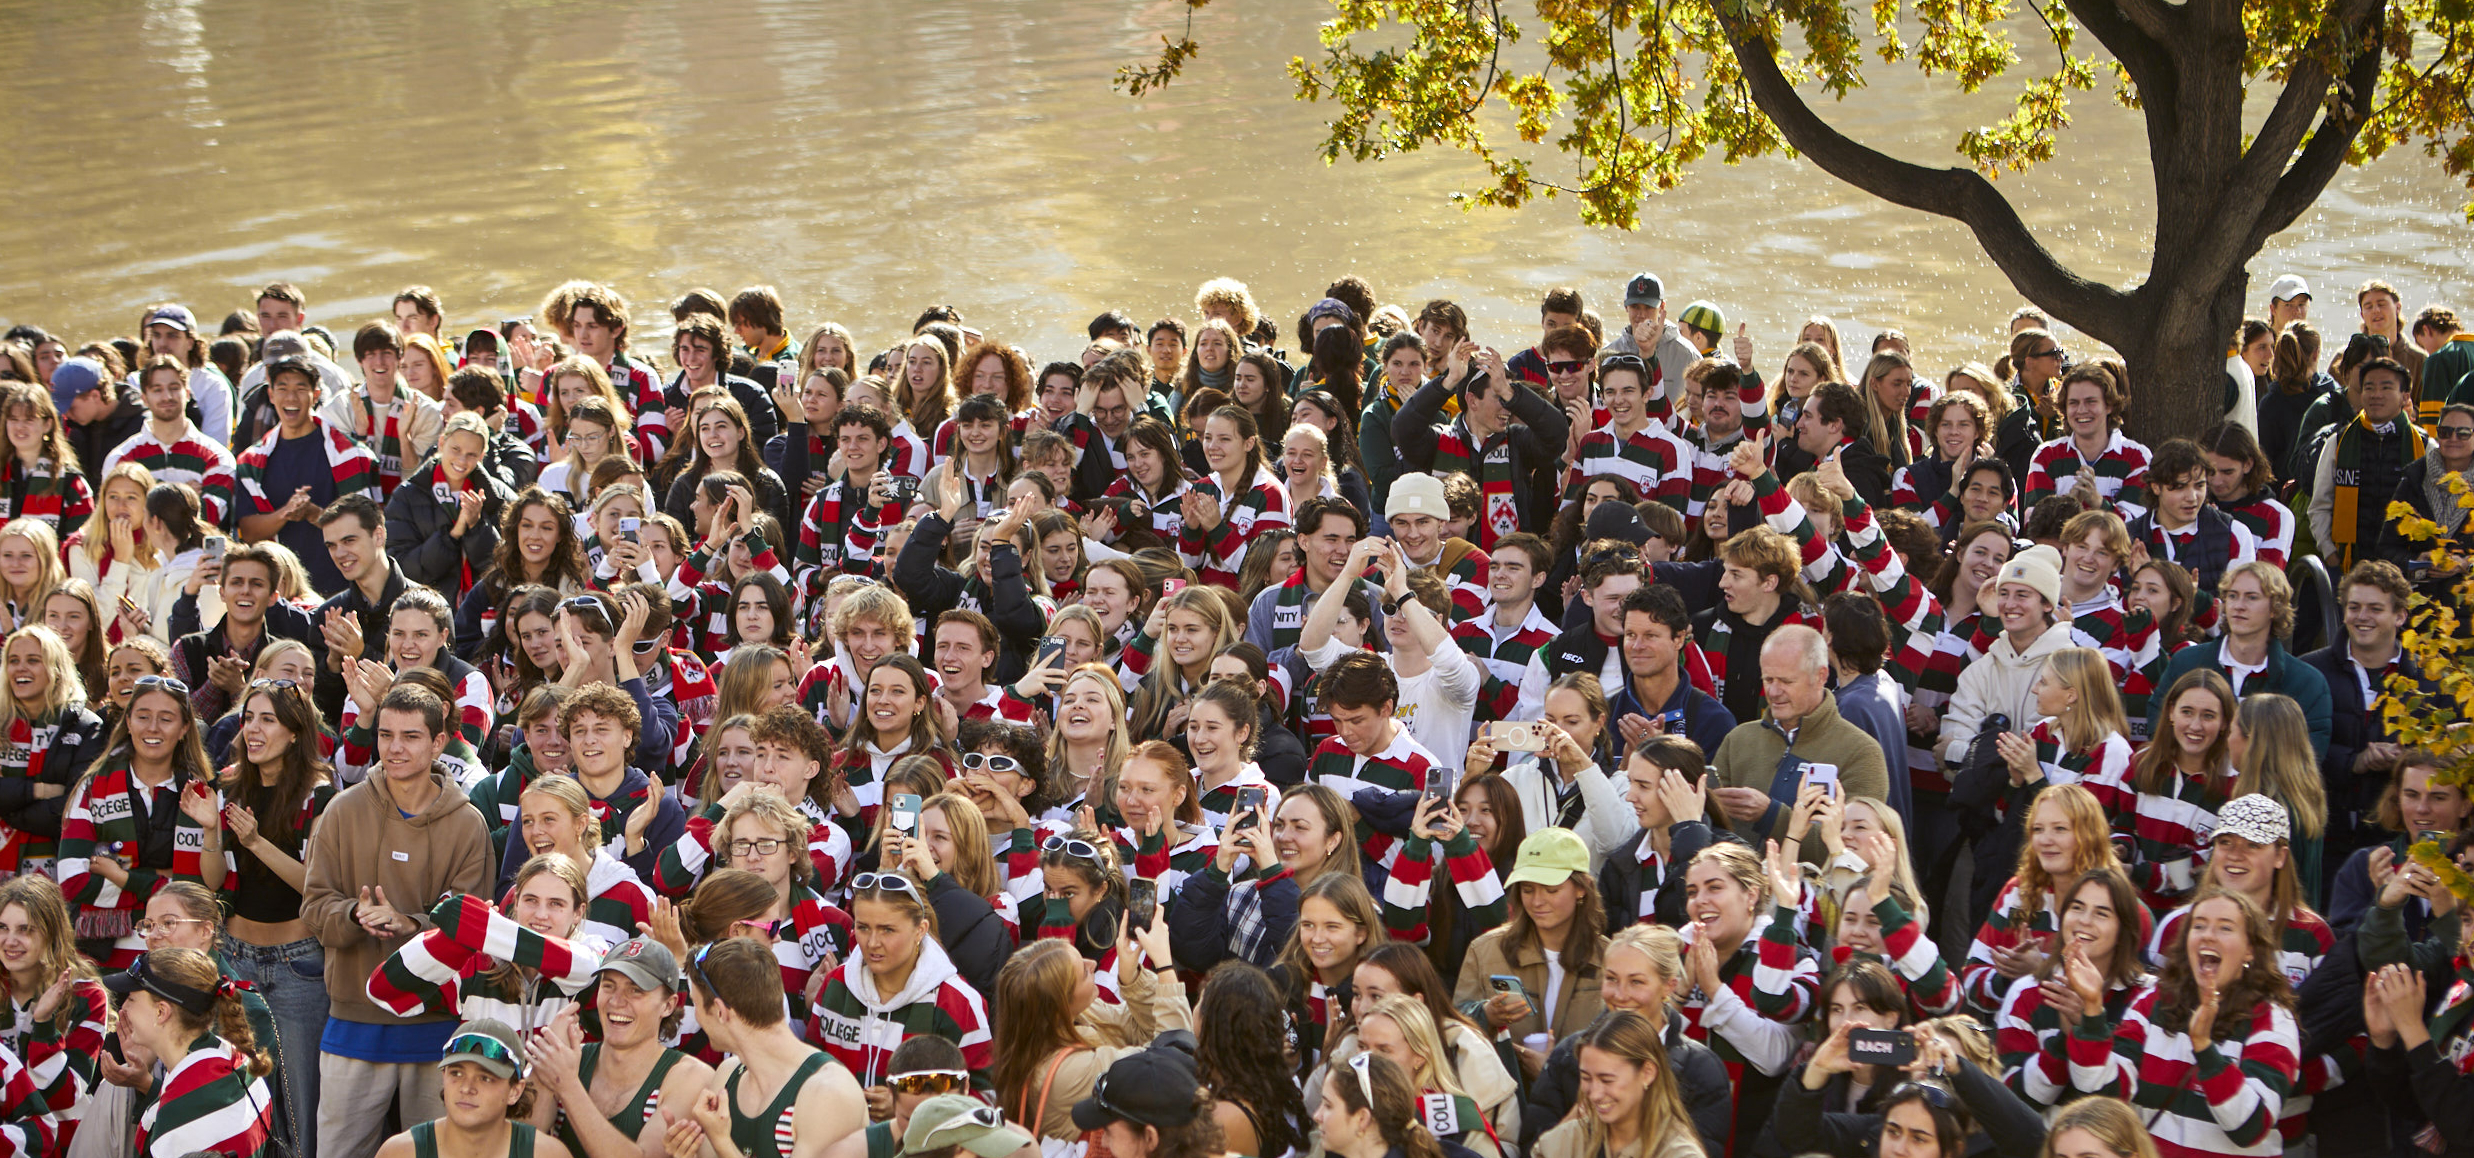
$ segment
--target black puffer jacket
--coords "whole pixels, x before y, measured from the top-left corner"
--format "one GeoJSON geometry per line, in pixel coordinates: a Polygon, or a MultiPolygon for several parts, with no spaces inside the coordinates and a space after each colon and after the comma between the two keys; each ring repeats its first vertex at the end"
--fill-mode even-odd
{"type": "Polygon", "coordinates": [[[475,469],[471,476],[484,496],[482,512],[477,522],[458,539],[450,534],[460,508],[453,499],[442,500],[434,474],[439,464],[434,454],[406,475],[386,504],[388,552],[396,558],[407,579],[453,595],[461,590],[461,564],[469,563],[475,581],[490,570],[500,539],[498,529],[507,505],[514,497],[505,480],[485,467],[475,469]]]}

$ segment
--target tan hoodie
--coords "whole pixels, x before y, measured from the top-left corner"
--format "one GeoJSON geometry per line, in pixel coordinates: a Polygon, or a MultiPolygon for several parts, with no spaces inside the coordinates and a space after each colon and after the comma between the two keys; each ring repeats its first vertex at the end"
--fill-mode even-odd
{"type": "Polygon", "coordinates": [[[394,802],[391,782],[381,773],[338,794],[313,829],[306,852],[301,916],[326,950],[326,980],[333,1018],[380,1025],[453,1019],[452,1013],[400,1018],[369,1000],[365,985],[388,956],[431,925],[427,914],[445,892],[487,895],[496,865],[484,820],[449,774],[434,768],[430,774],[440,793],[420,815],[406,819],[394,802]],[[417,928],[401,937],[373,939],[353,917],[362,886],[383,888],[386,902],[414,919],[417,928]]]}

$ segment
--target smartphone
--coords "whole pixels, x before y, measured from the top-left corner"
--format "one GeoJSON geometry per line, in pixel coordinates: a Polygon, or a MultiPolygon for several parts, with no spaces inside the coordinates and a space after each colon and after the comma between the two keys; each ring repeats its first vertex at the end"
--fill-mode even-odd
{"type": "Polygon", "coordinates": [[[1916,1057],[1914,1041],[1906,1031],[1856,1028],[1849,1031],[1848,1056],[1851,1061],[1881,1066],[1902,1066],[1912,1063],[1916,1057]]]}
{"type": "Polygon", "coordinates": [[[623,517],[618,521],[619,536],[623,541],[635,543],[640,541],[639,533],[642,519],[630,517],[623,517]]]}
{"type": "Polygon", "coordinates": [[[1490,735],[1492,746],[1501,751],[1542,752],[1547,748],[1546,734],[1537,721],[1518,721],[1501,724],[1490,735]]]}
{"type": "Polygon", "coordinates": [[[1524,984],[1519,977],[1512,975],[1490,975],[1488,980],[1489,988],[1493,993],[1514,995],[1528,1001],[1534,1011],[1536,1007],[1535,1002],[1530,1000],[1524,984]]]}
{"type": "Polygon", "coordinates": [[[1236,807],[1232,815],[1233,819],[1231,829],[1251,828],[1260,819],[1267,800],[1267,791],[1259,786],[1239,788],[1236,807]]]}
{"type": "Polygon", "coordinates": [[[923,798],[910,794],[897,794],[892,797],[890,803],[891,812],[890,828],[907,836],[917,833],[923,798]]]}
{"type": "Polygon", "coordinates": [[[1823,786],[1834,796],[1839,791],[1839,770],[1836,765],[1824,763],[1807,763],[1803,766],[1804,784],[1823,786]]]}
{"type": "Polygon", "coordinates": [[[1128,906],[1129,928],[1148,928],[1155,918],[1157,910],[1157,886],[1155,880],[1136,877],[1128,880],[1128,906]]]}
{"type": "Polygon", "coordinates": [[[1176,594],[1187,586],[1186,581],[1180,578],[1167,578],[1162,581],[1161,588],[1161,593],[1163,597],[1176,594]]]}
{"type": "Polygon", "coordinates": [[[220,561],[224,556],[228,546],[228,540],[222,536],[212,536],[205,539],[202,546],[202,558],[206,561],[220,561]]]}
{"type": "Polygon", "coordinates": [[[1424,797],[1448,804],[1452,798],[1455,786],[1453,769],[1442,763],[1431,764],[1426,773],[1423,790],[1424,797]]]}
{"type": "Polygon", "coordinates": [[[889,481],[886,489],[889,503],[905,506],[916,500],[921,484],[920,479],[905,476],[895,478],[889,481]]]}
{"type": "Polygon", "coordinates": [[[1044,636],[1038,641],[1035,659],[1031,666],[1035,669],[1051,665],[1052,660],[1060,657],[1068,642],[1063,636],[1044,636]]]}

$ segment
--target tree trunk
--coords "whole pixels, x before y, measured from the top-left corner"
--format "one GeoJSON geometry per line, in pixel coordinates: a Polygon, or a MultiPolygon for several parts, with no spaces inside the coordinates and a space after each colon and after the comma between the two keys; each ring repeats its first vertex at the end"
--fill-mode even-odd
{"type": "Polygon", "coordinates": [[[2243,316],[2249,274],[2240,264],[2225,272],[2200,271],[2181,264],[2171,238],[2158,238],[2157,270],[2182,270],[2181,276],[2139,287],[2121,308],[2071,323],[2119,352],[2129,372],[2132,402],[2125,426],[2129,436],[2151,447],[2168,438],[2194,437],[2226,417],[2226,358],[2243,316]]]}

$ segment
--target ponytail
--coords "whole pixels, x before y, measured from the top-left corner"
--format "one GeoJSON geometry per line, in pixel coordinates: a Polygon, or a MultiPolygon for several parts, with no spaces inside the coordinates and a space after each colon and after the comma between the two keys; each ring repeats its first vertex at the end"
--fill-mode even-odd
{"type": "Polygon", "coordinates": [[[1409,1158],[1445,1158],[1440,1140],[1419,1120],[1420,1094],[1404,1067],[1386,1057],[1369,1052],[1328,1069],[1330,1086],[1348,1112],[1369,1111],[1383,1141],[1409,1158]]]}
{"type": "Polygon", "coordinates": [[[245,1057],[250,1074],[255,1077],[265,1077],[273,1068],[271,1058],[259,1047],[238,990],[234,983],[227,979],[219,983],[219,991],[213,1016],[217,1035],[245,1057]]]}

